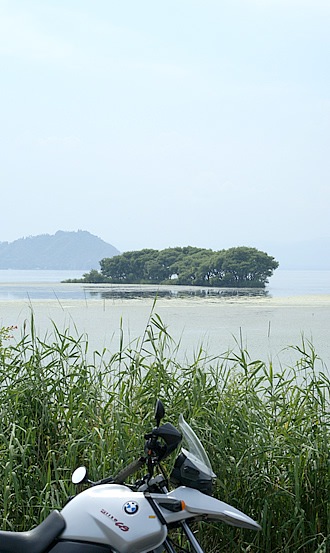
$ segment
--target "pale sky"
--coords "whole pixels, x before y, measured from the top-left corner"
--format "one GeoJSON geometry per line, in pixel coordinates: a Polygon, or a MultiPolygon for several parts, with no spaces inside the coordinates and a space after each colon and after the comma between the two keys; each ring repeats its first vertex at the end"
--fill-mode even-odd
{"type": "Polygon", "coordinates": [[[82,229],[90,231],[122,251],[192,245],[216,250],[241,245],[265,248],[275,243],[330,237],[330,0],[0,0],[0,92],[1,198],[0,241],[12,241],[23,236],[82,229]]]}

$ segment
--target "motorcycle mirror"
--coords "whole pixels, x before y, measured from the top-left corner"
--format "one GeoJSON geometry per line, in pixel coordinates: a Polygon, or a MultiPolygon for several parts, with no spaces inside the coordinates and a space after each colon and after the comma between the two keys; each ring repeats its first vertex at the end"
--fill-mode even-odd
{"type": "Polygon", "coordinates": [[[73,484],[78,485],[83,483],[87,481],[88,480],[88,476],[86,467],[84,466],[79,466],[72,474],[72,475],[71,479],[73,484]]]}
{"type": "Polygon", "coordinates": [[[161,419],[164,417],[165,413],[165,409],[163,403],[162,404],[161,400],[157,399],[155,410],[155,416],[157,427],[159,427],[161,419]]]}

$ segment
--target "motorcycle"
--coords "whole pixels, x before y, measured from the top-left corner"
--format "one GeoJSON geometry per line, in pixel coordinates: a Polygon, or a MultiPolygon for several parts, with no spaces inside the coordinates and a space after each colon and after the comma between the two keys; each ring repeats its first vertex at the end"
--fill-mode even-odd
{"type": "Polygon", "coordinates": [[[197,553],[204,553],[190,525],[194,521],[220,521],[241,528],[260,530],[259,524],[237,509],[217,499],[212,496],[212,485],[216,476],[203,446],[193,430],[180,414],[179,421],[179,430],[169,423],[160,424],[165,414],[163,403],[157,399],[155,411],[156,427],[144,436],[145,440],[144,454],[124,468],[116,475],[94,482],[90,480],[85,467],[79,467],[72,473],[72,484],[84,489],[69,499],[61,511],[55,510],[37,527],[27,532],[0,531],[0,553],[175,553],[179,551],[191,551],[197,553]],[[161,462],[177,449],[182,441],[184,446],[176,459],[168,481],[161,462]],[[171,533],[179,530],[184,538],[184,548],[171,538],[171,533]],[[128,478],[145,468],[146,474],[131,484],[126,482],[128,478]],[[169,491],[169,484],[174,488],[169,491]]]}

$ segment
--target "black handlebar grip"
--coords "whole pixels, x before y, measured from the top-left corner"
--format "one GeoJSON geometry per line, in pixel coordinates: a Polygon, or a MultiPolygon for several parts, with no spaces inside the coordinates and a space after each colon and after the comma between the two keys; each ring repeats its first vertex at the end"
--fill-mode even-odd
{"type": "Polygon", "coordinates": [[[126,467],[121,470],[115,477],[113,481],[113,483],[121,484],[131,475],[138,471],[145,464],[146,460],[144,457],[139,458],[139,459],[132,462],[126,467]]]}

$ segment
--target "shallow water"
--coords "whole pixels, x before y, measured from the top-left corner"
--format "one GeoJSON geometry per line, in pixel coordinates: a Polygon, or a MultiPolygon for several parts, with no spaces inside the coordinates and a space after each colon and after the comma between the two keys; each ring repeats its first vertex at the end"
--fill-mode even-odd
{"type": "MultiPolygon", "coordinates": [[[[223,290],[198,290],[187,287],[183,289],[174,286],[162,288],[162,294],[157,287],[128,286],[83,286],[79,284],[62,284],[54,278],[63,278],[63,273],[38,271],[33,277],[40,279],[21,282],[17,279],[10,282],[0,282],[0,325],[17,325],[16,337],[22,332],[26,321],[30,320],[33,311],[37,331],[41,337],[52,332],[54,322],[62,332],[69,327],[73,335],[87,334],[90,351],[108,349],[113,352],[119,349],[121,323],[124,331],[124,340],[126,344],[142,336],[147,325],[152,311],[160,315],[170,334],[177,341],[181,341],[179,358],[187,357],[191,360],[202,344],[209,355],[217,356],[237,346],[237,341],[247,348],[253,359],[272,360],[277,364],[292,364],[298,356],[289,346],[301,344],[302,335],[312,341],[319,356],[328,364],[330,357],[330,298],[329,271],[307,271],[284,271],[275,273],[267,291],[231,291],[230,295],[223,290]],[[294,292],[289,292],[295,283],[294,292]]],[[[0,281],[4,276],[0,270],[0,281]]],[[[25,274],[25,278],[33,276],[25,274]]]]}
{"type": "Polygon", "coordinates": [[[89,351],[95,350],[102,351],[104,347],[113,352],[118,351],[121,337],[120,328],[122,324],[125,345],[142,336],[149,321],[152,310],[160,316],[174,340],[181,341],[179,358],[187,357],[191,360],[202,345],[209,355],[218,356],[237,346],[236,340],[247,348],[252,358],[267,361],[271,359],[277,364],[282,363],[291,364],[297,357],[294,351],[286,346],[301,344],[302,335],[313,342],[319,356],[327,363],[330,357],[330,296],[306,297],[266,299],[247,298],[217,299],[158,299],[154,307],[154,299],[106,300],[97,299],[87,300],[56,300],[4,301],[0,302],[0,325],[18,325],[17,336],[22,332],[25,322],[29,323],[32,311],[38,335],[42,337],[52,332],[54,322],[61,331],[69,328],[73,336],[88,334],[89,351]]]}

